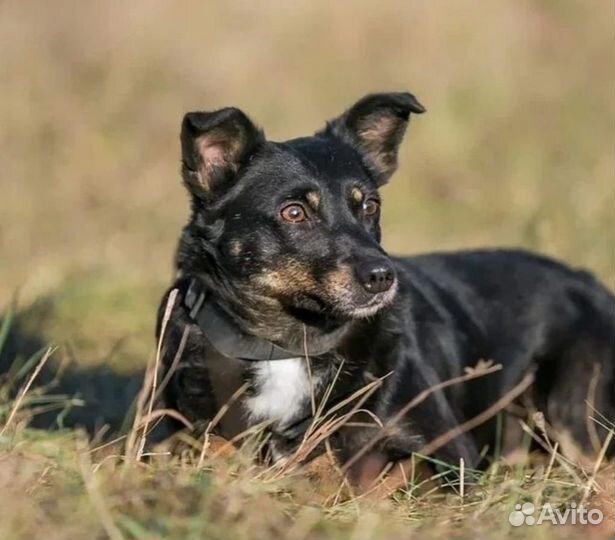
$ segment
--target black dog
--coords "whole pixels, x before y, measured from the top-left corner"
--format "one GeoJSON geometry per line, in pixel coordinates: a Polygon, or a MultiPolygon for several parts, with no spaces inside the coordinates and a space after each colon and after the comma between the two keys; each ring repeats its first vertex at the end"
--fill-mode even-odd
{"type": "MultiPolygon", "coordinates": [[[[229,439],[255,424],[266,423],[270,436],[269,455],[278,460],[297,446],[327,393],[325,411],[376,380],[349,422],[330,437],[341,463],[352,463],[354,475],[406,458],[440,437],[441,444],[433,448],[438,459],[457,464],[462,457],[468,467],[479,466],[481,451],[496,446],[496,412],[479,416],[515,390],[528,373],[533,373],[533,384],[516,402],[531,403],[563,439],[589,454],[604,440],[606,430],[587,418],[594,409],[611,420],[615,419],[615,298],[587,272],[574,270],[549,259],[514,250],[473,251],[393,259],[380,247],[380,189],[396,170],[398,149],[412,113],[419,114],[425,110],[410,93],[367,95],[317,134],[280,143],[270,142],[242,111],[234,108],[186,114],[181,134],[183,180],[191,195],[192,213],[180,239],[177,257],[177,295],[164,336],[163,364],[170,379],[165,391],[165,407],[176,409],[191,422],[205,427],[226,402],[231,405],[214,429],[229,439]],[[446,387],[435,386],[463,374],[482,359],[501,364],[502,370],[446,387]],[[407,405],[429,387],[432,392],[407,405]]],[[[168,299],[164,297],[159,317],[159,324],[168,299]]],[[[350,402],[338,414],[353,408],[350,402]]]]}

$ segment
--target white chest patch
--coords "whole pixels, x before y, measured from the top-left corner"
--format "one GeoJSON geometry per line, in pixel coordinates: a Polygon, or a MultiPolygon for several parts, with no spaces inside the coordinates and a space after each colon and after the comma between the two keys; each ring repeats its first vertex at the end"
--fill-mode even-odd
{"type": "Polygon", "coordinates": [[[264,362],[258,362],[254,368],[253,377],[254,395],[244,402],[250,419],[257,422],[272,421],[277,424],[283,425],[295,419],[309,402],[312,391],[312,384],[317,385],[315,380],[310,381],[305,358],[293,358],[264,362]]]}

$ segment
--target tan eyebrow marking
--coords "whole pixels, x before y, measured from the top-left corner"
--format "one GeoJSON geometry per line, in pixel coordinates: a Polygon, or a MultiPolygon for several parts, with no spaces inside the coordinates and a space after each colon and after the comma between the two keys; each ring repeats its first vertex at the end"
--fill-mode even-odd
{"type": "Polygon", "coordinates": [[[353,187],[351,193],[352,197],[355,202],[359,203],[363,200],[364,196],[364,193],[357,187],[353,187]]]}
{"type": "Polygon", "coordinates": [[[315,211],[318,207],[320,203],[320,196],[317,192],[313,191],[311,191],[306,194],[306,198],[308,202],[312,207],[315,211]]]}

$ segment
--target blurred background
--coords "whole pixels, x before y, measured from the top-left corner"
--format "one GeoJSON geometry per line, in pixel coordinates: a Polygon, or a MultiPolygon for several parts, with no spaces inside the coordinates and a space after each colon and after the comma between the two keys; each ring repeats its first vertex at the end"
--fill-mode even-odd
{"type": "Polygon", "coordinates": [[[402,148],[401,168],[384,192],[384,243],[391,252],[404,253],[493,245],[526,246],[592,269],[613,288],[615,283],[615,156],[612,137],[615,117],[615,57],[612,1],[530,0],[487,2],[478,0],[357,2],[315,0],[214,2],[146,0],[92,2],[11,0],[0,2],[0,310],[15,305],[13,355],[53,342],[62,347],[56,356],[77,366],[126,374],[137,371],[152,353],[154,316],[159,297],[171,278],[175,244],[189,207],[179,176],[178,130],[184,111],[234,105],[243,108],[276,141],[314,131],[365,93],[380,90],[411,90],[429,110],[413,120],[402,148]]]}

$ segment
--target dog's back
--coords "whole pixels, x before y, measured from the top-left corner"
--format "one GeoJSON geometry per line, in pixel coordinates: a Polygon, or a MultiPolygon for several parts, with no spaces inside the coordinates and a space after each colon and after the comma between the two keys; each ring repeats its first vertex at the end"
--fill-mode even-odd
{"type": "MultiPolygon", "coordinates": [[[[423,255],[398,260],[408,287],[406,303],[418,332],[431,345],[424,361],[432,363],[442,381],[449,379],[472,367],[478,358],[502,364],[504,368],[483,381],[477,380],[448,392],[449,397],[466,420],[478,414],[515,386],[529,370],[535,372],[535,382],[528,397],[536,410],[544,411],[555,431],[568,432],[584,451],[591,451],[596,444],[595,432],[602,433],[598,440],[604,440],[604,429],[587,416],[615,418],[615,296],[586,271],[572,269],[557,261],[521,250],[477,250],[423,255]]],[[[476,433],[482,443],[493,443],[494,425],[486,423],[476,433]]]]}

